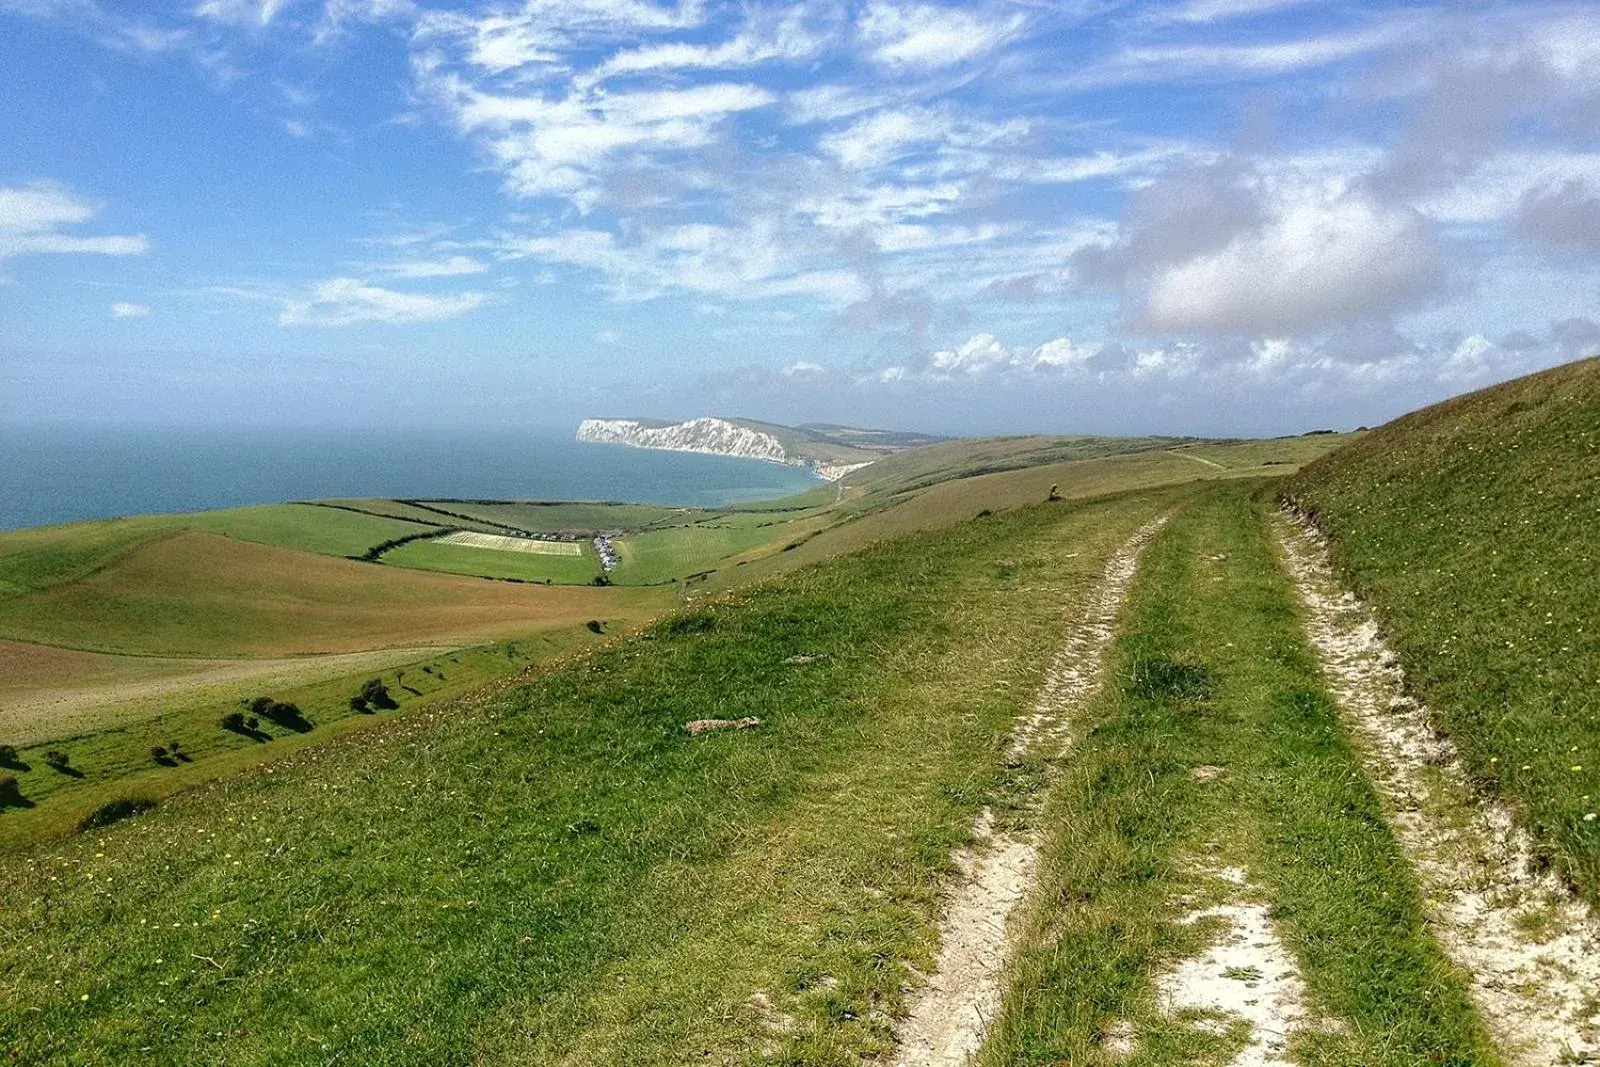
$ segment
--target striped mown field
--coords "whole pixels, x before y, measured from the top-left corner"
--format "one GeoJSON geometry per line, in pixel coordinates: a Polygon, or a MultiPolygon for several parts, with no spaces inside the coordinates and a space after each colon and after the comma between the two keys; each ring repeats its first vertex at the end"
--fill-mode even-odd
{"type": "Polygon", "coordinates": [[[482,533],[470,531],[462,531],[437,539],[437,544],[452,545],[474,548],[557,556],[580,556],[584,552],[579,542],[546,540],[482,533]]]}

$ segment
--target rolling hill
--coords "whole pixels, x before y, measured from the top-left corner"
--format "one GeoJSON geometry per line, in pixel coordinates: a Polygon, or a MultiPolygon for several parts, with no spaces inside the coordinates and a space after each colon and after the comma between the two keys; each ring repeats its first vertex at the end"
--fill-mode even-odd
{"type": "MultiPolygon", "coordinates": [[[[1600,930],[1591,911],[1598,840],[1594,528],[1600,361],[1587,361],[1438,405],[1366,434],[1245,441],[1059,438],[946,442],[888,457],[821,494],[745,508],[627,513],[622,565],[663,588],[544,588],[428,574],[188,530],[87,526],[81,545],[59,528],[11,554],[0,621],[44,627],[44,599],[77,631],[161,635],[132,610],[144,578],[214,553],[226,580],[192,566],[168,589],[252,599],[250,559],[327,567],[341,629],[386,635],[418,582],[450,582],[436,628],[462,625],[451,598],[470,585],[553,596],[663,595],[650,622],[536,653],[485,645],[384,672],[401,712],[330,719],[325,741],[283,734],[217,749],[230,773],[145,794],[165,774],[117,727],[89,733],[7,755],[27,765],[0,800],[0,833],[16,858],[0,870],[0,996],[22,1023],[0,1029],[0,1053],[25,1062],[436,1063],[977,1065],[1271,1063],[1541,1067],[1600,1056],[1600,930]],[[5,837],[74,791],[99,788],[80,832],[5,837]]],[[[625,513],[527,502],[347,501],[323,511],[425,525],[450,512],[491,532],[622,518],[625,513]]],[[[305,698],[320,717],[352,690],[349,674],[305,698]]],[[[215,710],[199,709],[181,743],[216,745],[215,710]]],[[[344,533],[293,535],[331,549],[344,533]]]]}

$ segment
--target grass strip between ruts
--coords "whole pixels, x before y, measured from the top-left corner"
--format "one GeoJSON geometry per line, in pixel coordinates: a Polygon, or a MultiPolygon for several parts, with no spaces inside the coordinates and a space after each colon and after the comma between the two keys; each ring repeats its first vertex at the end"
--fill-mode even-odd
{"type": "Polygon", "coordinates": [[[1248,894],[1267,906],[1278,935],[1297,959],[1315,1020],[1290,1045],[1307,1065],[1482,1065],[1498,1063],[1459,975],[1427,931],[1413,875],[1401,855],[1307,646],[1293,593],[1272,547],[1264,504],[1243,487],[1218,487],[1178,516],[1148,550],[1108,662],[1107,681],[1039,819],[1044,845],[1039,892],[1029,906],[1004,1008],[981,1058],[985,1065],[1228,1063],[1245,1040],[1238,1027],[1208,1029],[1163,1014],[1156,994],[1158,976],[1201,950],[1217,928],[1182,920],[1217,893],[1214,872],[1229,866],[1247,871],[1248,894]],[[1120,1024],[1139,1034],[1131,1054],[1113,1048],[1120,1024]]]}

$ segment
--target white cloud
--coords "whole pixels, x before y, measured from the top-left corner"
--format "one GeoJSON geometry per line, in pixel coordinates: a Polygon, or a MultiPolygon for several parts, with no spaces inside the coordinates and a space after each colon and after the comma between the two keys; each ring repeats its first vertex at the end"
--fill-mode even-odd
{"type": "Polygon", "coordinates": [[[27,185],[0,188],[0,258],[25,254],[76,253],[111,255],[138,255],[148,251],[149,243],[143,235],[86,236],[63,233],[62,228],[87,222],[99,212],[99,206],[76,196],[63,186],[50,182],[35,182],[27,185]]]}
{"type": "Polygon", "coordinates": [[[972,166],[972,156],[992,151],[1007,143],[1019,141],[1031,129],[1028,120],[990,121],[959,116],[952,107],[922,107],[918,108],[885,108],[858,120],[843,129],[825,134],[818,139],[818,147],[847,167],[862,169],[878,168],[909,157],[929,153],[945,161],[938,169],[951,171],[953,161],[965,160],[958,169],[987,169],[985,165],[972,166]]]}
{"type": "Polygon", "coordinates": [[[826,258],[788,247],[786,235],[769,219],[741,226],[693,224],[652,227],[625,243],[604,230],[576,229],[553,235],[505,238],[502,251],[511,258],[531,258],[546,264],[563,264],[601,273],[615,298],[645,301],[673,291],[740,301],[808,295],[836,305],[860,298],[863,286],[856,272],[825,266],[809,267],[811,259],[825,264],[826,258]]]}
{"type": "Polygon", "coordinates": [[[1026,22],[1021,14],[980,13],[960,7],[948,7],[929,4],[903,4],[876,2],[869,4],[860,20],[859,31],[873,62],[892,68],[936,69],[956,65],[988,53],[1019,33],[1026,22]]]}
{"type": "Polygon", "coordinates": [[[878,88],[836,84],[824,84],[794,91],[787,95],[786,102],[789,121],[802,125],[831,122],[885,106],[893,100],[893,95],[878,88]]]}
{"type": "Polygon", "coordinates": [[[808,10],[803,6],[796,6],[773,26],[753,25],[721,44],[699,44],[675,42],[637,47],[618,52],[578,79],[580,85],[592,85],[614,77],[686,70],[723,70],[750,67],[774,61],[791,62],[811,58],[821,53],[828,42],[826,36],[813,32],[808,26],[808,10]]]}
{"type": "Polygon", "coordinates": [[[789,364],[782,369],[783,376],[792,379],[813,379],[825,376],[827,370],[820,364],[810,361],[801,360],[789,364]]]}
{"type": "Polygon", "coordinates": [[[469,256],[459,254],[437,259],[423,258],[391,261],[372,264],[369,268],[374,272],[394,277],[419,279],[463,276],[483,273],[489,270],[488,265],[469,256]]]}
{"type": "Polygon", "coordinates": [[[151,310],[147,305],[130,302],[115,302],[110,305],[110,316],[117,319],[145,317],[149,315],[151,310]]]}
{"type": "Polygon", "coordinates": [[[1289,8],[1303,6],[1316,0],[1188,0],[1171,8],[1156,12],[1152,17],[1179,22],[1207,23],[1254,16],[1289,8]]]}
{"type": "Polygon", "coordinates": [[[696,25],[704,19],[704,5],[696,0],[685,0],[676,7],[666,7],[636,0],[547,0],[525,4],[519,11],[500,11],[480,17],[455,12],[429,11],[418,20],[416,34],[422,40],[444,39],[465,47],[468,63],[491,73],[501,73],[530,65],[561,65],[563,51],[577,42],[620,39],[632,33],[684,29],[696,25]]]}
{"type": "Polygon", "coordinates": [[[1264,218],[1237,233],[1221,247],[1157,267],[1149,279],[1143,310],[1144,321],[1156,330],[1234,332],[1278,335],[1299,332],[1351,318],[1385,315],[1437,286],[1444,263],[1421,215],[1407,209],[1384,205],[1356,191],[1316,187],[1276,190],[1267,195],[1264,218]]]}
{"type": "Polygon", "coordinates": [[[293,0],[202,0],[195,9],[196,15],[229,23],[267,26],[279,11],[288,5],[293,0]]]}
{"type": "Polygon", "coordinates": [[[1199,80],[1267,77],[1308,70],[1367,56],[1418,40],[1425,21],[1407,17],[1369,28],[1265,43],[1144,45],[1132,46],[1066,80],[1068,88],[1093,88],[1132,83],[1165,83],[1199,80]]]}
{"type": "Polygon", "coordinates": [[[1458,182],[1425,198],[1419,205],[1426,214],[1441,221],[1460,223],[1482,223],[1508,219],[1518,214],[1524,199],[1540,190],[1572,183],[1600,185],[1600,152],[1511,151],[1497,153],[1486,159],[1458,182]]]}
{"type": "Polygon", "coordinates": [[[280,325],[336,327],[371,322],[399,325],[425,322],[457,317],[482,307],[489,297],[483,292],[465,292],[437,295],[393,290],[371,285],[355,278],[332,278],[318,284],[309,297],[285,300],[279,319],[280,325]]]}
{"type": "Polygon", "coordinates": [[[451,75],[423,73],[425,83],[451,111],[462,132],[486,134],[485,148],[505,174],[509,190],[519,196],[561,195],[586,210],[595,204],[604,167],[622,153],[647,157],[706,146],[715,140],[717,126],[734,114],[769,106],[778,99],[768,90],[749,84],[716,83],[684,88],[613,94],[599,93],[551,101],[542,96],[510,96],[479,91],[451,75]]]}

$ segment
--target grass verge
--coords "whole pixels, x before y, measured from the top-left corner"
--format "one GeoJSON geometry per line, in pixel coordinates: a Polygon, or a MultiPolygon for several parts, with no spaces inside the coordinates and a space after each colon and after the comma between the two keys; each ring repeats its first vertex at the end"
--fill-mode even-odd
{"type": "Polygon", "coordinates": [[[1507,796],[1557,869],[1576,883],[1593,906],[1600,906],[1600,651],[1600,542],[1595,533],[1600,517],[1600,359],[1590,359],[1463,396],[1401,418],[1305,470],[1285,491],[1329,535],[1340,580],[1370,604],[1381,620],[1412,688],[1430,706],[1479,784],[1507,796]]]}

